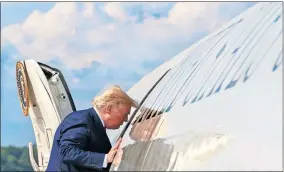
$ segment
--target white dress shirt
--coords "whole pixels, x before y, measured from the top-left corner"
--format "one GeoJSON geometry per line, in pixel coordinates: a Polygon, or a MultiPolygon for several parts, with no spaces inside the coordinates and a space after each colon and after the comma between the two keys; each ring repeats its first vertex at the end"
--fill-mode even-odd
{"type": "MultiPolygon", "coordinates": [[[[98,115],[99,119],[100,119],[103,126],[104,128],[105,126],[104,121],[102,119],[100,115],[98,110],[94,107],[93,107],[96,112],[98,115]]],[[[107,155],[105,155],[104,162],[103,161],[103,166],[101,167],[106,168],[107,166],[107,155]]]]}

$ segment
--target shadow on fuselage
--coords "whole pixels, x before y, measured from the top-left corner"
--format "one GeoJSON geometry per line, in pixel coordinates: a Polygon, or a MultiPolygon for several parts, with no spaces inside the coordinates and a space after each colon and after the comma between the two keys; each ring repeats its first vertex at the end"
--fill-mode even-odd
{"type": "Polygon", "coordinates": [[[141,111],[141,115],[137,117],[137,118],[133,123],[129,135],[131,139],[135,141],[135,143],[127,146],[123,148],[123,155],[121,163],[117,171],[138,171],[142,170],[151,171],[158,171],[156,170],[163,171],[170,170],[169,167],[172,155],[174,149],[174,145],[165,143],[166,138],[153,139],[157,134],[159,124],[162,115],[162,111],[151,110],[148,108],[143,108],[141,111]]]}
{"type": "Polygon", "coordinates": [[[163,171],[170,170],[169,167],[173,151],[174,151],[174,145],[164,143],[166,139],[162,138],[164,139],[158,139],[150,141],[151,140],[143,141],[138,141],[133,144],[126,146],[123,150],[123,157],[120,165],[118,169],[118,171],[139,171],[143,169],[143,170],[150,171],[163,171]]]}

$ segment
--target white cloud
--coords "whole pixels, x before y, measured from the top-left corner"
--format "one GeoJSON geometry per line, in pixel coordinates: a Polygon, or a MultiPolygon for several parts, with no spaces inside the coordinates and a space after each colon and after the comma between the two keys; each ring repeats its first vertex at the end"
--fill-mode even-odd
{"type": "Polygon", "coordinates": [[[169,15],[168,22],[179,26],[184,30],[188,29],[191,33],[197,30],[211,31],[222,22],[222,18],[218,14],[218,8],[220,5],[220,3],[214,2],[179,2],[170,10],[169,15]]]}
{"type": "Polygon", "coordinates": [[[105,12],[106,12],[109,16],[119,20],[125,20],[127,18],[127,14],[126,13],[122,7],[120,2],[108,2],[104,7],[105,12]]]}
{"type": "Polygon", "coordinates": [[[75,83],[76,84],[80,82],[80,79],[76,77],[75,76],[72,80],[74,84],[75,83]]]}
{"type": "MultiPolygon", "coordinates": [[[[67,68],[74,69],[78,69],[86,67],[90,67],[92,62],[98,62],[107,66],[119,68],[128,68],[134,70],[144,70],[143,62],[158,59],[166,59],[173,55],[168,53],[170,49],[182,49],[176,45],[190,41],[196,33],[210,32],[229,18],[222,15],[223,6],[226,6],[226,10],[237,10],[236,14],[245,9],[237,6],[245,6],[241,3],[231,3],[234,5],[228,5],[229,3],[218,2],[214,3],[210,2],[180,2],[175,4],[169,11],[167,17],[157,18],[149,16],[141,23],[134,22],[133,17],[129,16],[130,3],[118,3],[114,2],[105,4],[101,12],[96,4],[88,2],[83,4],[83,8],[79,8],[78,4],[74,2],[59,2],[51,9],[45,13],[35,10],[24,22],[7,26],[2,29],[2,37],[1,42],[13,44],[21,55],[27,58],[32,58],[39,61],[46,62],[53,60],[60,60],[67,68]],[[109,21],[107,16],[111,17],[113,20],[109,21]]],[[[169,8],[169,3],[141,3],[146,11],[148,7],[151,11],[169,8]]]]}
{"type": "Polygon", "coordinates": [[[84,3],[84,7],[83,16],[85,17],[89,17],[93,16],[94,12],[94,3],[90,2],[86,2],[84,3]]]}

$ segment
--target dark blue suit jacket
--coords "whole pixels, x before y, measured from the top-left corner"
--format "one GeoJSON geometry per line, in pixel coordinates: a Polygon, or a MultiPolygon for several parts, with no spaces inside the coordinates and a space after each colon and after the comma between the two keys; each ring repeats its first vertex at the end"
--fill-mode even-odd
{"type": "Polygon", "coordinates": [[[105,155],[109,152],[111,148],[111,144],[106,133],[106,131],[101,122],[94,108],[73,112],[67,116],[65,118],[61,123],[57,129],[55,134],[52,148],[49,163],[46,171],[78,171],[82,172],[93,171],[109,171],[110,164],[108,164],[107,168],[102,168],[103,163],[105,155]]]}

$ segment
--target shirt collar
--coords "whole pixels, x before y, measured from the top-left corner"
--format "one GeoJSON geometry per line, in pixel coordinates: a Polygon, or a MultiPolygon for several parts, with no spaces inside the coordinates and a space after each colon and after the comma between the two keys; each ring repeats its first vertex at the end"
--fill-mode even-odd
{"type": "Polygon", "coordinates": [[[105,126],[103,119],[102,121],[101,115],[100,115],[98,110],[97,110],[95,106],[93,107],[96,113],[97,113],[100,120],[103,126],[104,128],[105,126]]]}

